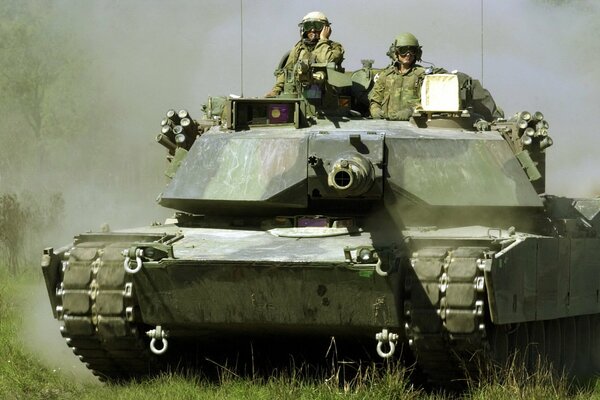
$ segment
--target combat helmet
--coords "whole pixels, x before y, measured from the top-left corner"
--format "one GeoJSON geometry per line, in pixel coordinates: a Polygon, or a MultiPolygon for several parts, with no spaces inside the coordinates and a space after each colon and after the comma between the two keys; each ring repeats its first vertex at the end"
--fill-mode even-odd
{"type": "Polygon", "coordinates": [[[302,38],[306,38],[306,34],[313,29],[317,31],[321,31],[324,26],[329,26],[330,24],[327,17],[323,12],[317,11],[313,11],[307,14],[306,14],[298,25],[300,29],[300,34],[302,38]]]}
{"type": "Polygon", "coordinates": [[[396,61],[396,54],[401,47],[416,47],[417,49],[415,56],[416,61],[421,61],[422,52],[422,48],[419,43],[418,39],[411,33],[405,32],[400,34],[396,37],[391,45],[389,50],[387,54],[393,61],[396,61]]]}

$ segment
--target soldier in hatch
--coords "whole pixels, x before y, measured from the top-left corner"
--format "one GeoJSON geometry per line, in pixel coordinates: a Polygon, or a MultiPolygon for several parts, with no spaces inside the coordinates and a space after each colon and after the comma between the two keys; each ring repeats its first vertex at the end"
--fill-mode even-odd
{"type": "MultiPolygon", "coordinates": [[[[426,69],[415,63],[421,60],[422,49],[416,37],[410,33],[402,33],[396,37],[388,53],[393,61],[392,65],[380,73],[370,95],[370,113],[373,118],[383,118],[393,120],[408,120],[412,114],[415,107],[420,104],[420,91],[426,69]]],[[[444,72],[441,69],[434,72],[444,72]]]]}
{"type": "Polygon", "coordinates": [[[278,95],[283,91],[285,78],[284,70],[291,71],[296,63],[300,60],[321,63],[335,63],[337,68],[341,68],[341,64],[343,60],[344,50],[341,44],[333,41],[329,40],[332,31],[331,26],[326,16],[322,12],[314,11],[307,14],[298,25],[300,28],[301,40],[292,48],[286,61],[282,68],[276,71],[276,83],[271,91],[264,96],[267,97],[274,97],[278,95]]]}
{"type": "MultiPolygon", "coordinates": [[[[425,75],[433,73],[448,73],[442,68],[425,68],[415,63],[421,60],[422,49],[416,37],[410,33],[402,33],[396,37],[390,48],[388,54],[393,60],[392,65],[380,73],[374,85],[370,95],[370,113],[373,118],[383,118],[391,120],[408,120],[412,116],[414,109],[420,105],[420,95],[422,83],[425,75]]],[[[467,101],[466,107],[470,107],[477,121],[474,126],[479,130],[485,130],[489,128],[487,122],[504,116],[503,112],[495,103],[490,93],[481,86],[480,82],[463,73],[457,72],[460,88],[469,90],[470,97],[467,101]]]]}

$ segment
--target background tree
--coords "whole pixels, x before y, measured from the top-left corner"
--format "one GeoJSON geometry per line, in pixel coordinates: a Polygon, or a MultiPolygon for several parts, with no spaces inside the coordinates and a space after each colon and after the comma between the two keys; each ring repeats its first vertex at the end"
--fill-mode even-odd
{"type": "Polygon", "coordinates": [[[2,246],[4,251],[2,253],[6,255],[3,261],[7,264],[10,275],[17,275],[20,265],[22,261],[23,247],[23,240],[27,224],[27,212],[21,205],[14,194],[5,194],[0,197],[0,246],[2,246]]]}
{"type": "Polygon", "coordinates": [[[0,113],[4,116],[1,131],[2,145],[0,149],[0,192],[13,191],[17,185],[22,186],[24,176],[31,177],[33,171],[39,171],[47,159],[46,154],[63,145],[67,138],[73,135],[82,117],[72,112],[81,101],[81,94],[75,83],[80,82],[83,62],[82,54],[71,34],[57,23],[60,19],[55,18],[55,6],[53,2],[29,0],[3,0],[0,4],[0,94],[0,113]]]}
{"type": "Polygon", "coordinates": [[[69,34],[60,24],[60,18],[56,18],[54,2],[31,0],[3,0],[0,4],[0,113],[3,117],[0,134],[0,258],[12,274],[16,274],[24,263],[38,264],[41,245],[51,236],[64,213],[64,197],[53,189],[53,183],[48,181],[49,162],[65,148],[66,141],[73,137],[83,117],[73,111],[78,106],[85,110],[79,85],[84,64],[83,53],[69,34]]]}

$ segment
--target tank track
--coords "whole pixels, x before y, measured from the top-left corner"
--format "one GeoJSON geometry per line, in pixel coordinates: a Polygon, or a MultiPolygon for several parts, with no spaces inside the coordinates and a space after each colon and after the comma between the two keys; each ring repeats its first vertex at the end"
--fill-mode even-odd
{"type": "Polygon", "coordinates": [[[479,353],[487,347],[486,332],[486,309],[483,261],[490,249],[485,247],[440,247],[425,247],[417,250],[412,255],[405,282],[406,300],[404,304],[405,328],[409,345],[417,360],[417,365],[432,385],[445,387],[458,386],[464,383],[466,374],[477,373],[476,366],[472,361],[473,354],[479,353]]]}
{"type": "Polygon", "coordinates": [[[535,371],[541,362],[559,374],[564,373],[574,378],[588,379],[600,372],[600,314],[585,315],[542,321],[531,321],[517,324],[493,325],[487,313],[487,305],[483,267],[486,259],[491,258],[491,249],[484,247],[440,247],[422,247],[412,254],[405,282],[406,300],[404,306],[406,335],[411,349],[417,360],[417,365],[432,385],[446,388],[463,387],[469,377],[476,378],[490,366],[490,361],[501,367],[507,367],[518,361],[528,370],[535,371]]]}
{"type": "Polygon", "coordinates": [[[148,351],[147,339],[143,337],[135,321],[138,310],[135,300],[131,276],[124,272],[122,250],[128,248],[129,243],[86,242],[74,247],[63,257],[62,270],[63,279],[57,291],[57,306],[58,319],[64,321],[60,331],[68,345],[86,366],[101,380],[122,380],[153,373],[155,364],[153,354],[148,351]]]}

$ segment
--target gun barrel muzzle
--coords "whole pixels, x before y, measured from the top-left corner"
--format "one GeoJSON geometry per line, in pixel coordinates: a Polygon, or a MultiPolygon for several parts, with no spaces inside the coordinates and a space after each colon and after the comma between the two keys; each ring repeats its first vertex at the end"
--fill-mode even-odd
{"type": "Polygon", "coordinates": [[[374,180],[374,168],[371,162],[359,153],[348,153],[338,157],[328,175],[328,186],[340,193],[349,196],[360,196],[367,192],[373,184],[374,180]]]}

